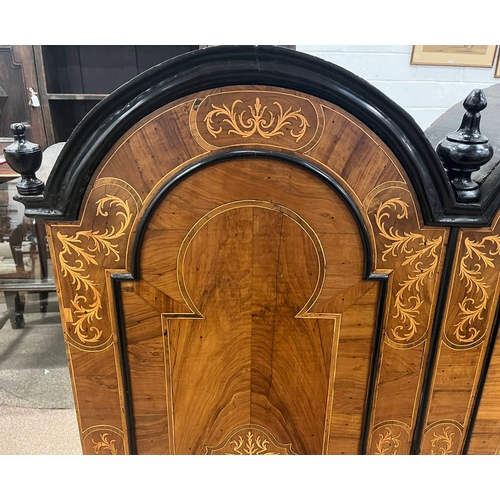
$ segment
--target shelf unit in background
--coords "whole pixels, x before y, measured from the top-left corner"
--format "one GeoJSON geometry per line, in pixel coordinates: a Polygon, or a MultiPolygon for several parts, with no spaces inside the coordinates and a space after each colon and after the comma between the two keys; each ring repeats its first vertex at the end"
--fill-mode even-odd
{"type": "Polygon", "coordinates": [[[3,155],[3,149],[13,142],[13,137],[9,126],[15,122],[21,122],[26,126],[28,139],[40,144],[43,149],[47,147],[44,125],[40,107],[30,107],[29,88],[38,88],[38,83],[33,54],[33,46],[27,45],[0,45],[0,159],[3,155]]]}
{"type": "Polygon", "coordinates": [[[38,92],[44,124],[47,145],[66,141],[75,127],[96,104],[117,88],[142,72],[169,58],[198,49],[200,45],[128,46],[101,46],[97,45],[85,46],[33,46],[33,51],[38,80],[38,92]]]}

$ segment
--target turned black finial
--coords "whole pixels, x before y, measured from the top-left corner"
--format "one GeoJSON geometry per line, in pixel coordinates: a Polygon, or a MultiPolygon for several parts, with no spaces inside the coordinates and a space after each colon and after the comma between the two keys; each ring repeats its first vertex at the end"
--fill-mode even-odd
{"type": "Polygon", "coordinates": [[[448,176],[455,191],[457,202],[475,202],[480,200],[480,186],[470,176],[493,157],[493,148],[488,142],[488,138],[480,132],[481,111],[486,108],[487,102],[482,90],[475,89],[468,95],[463,104],[465,111],[460,128],[456,131],[446,136],[437,146],[436,151],[447,171],[448,176]]]}
{"type": "Polygon", "coordinates": [[[44,190],[44,183],[36,177],[35,173],[40,168],[42,160],[42,151],[39,145],[32,143],[25,138],[26,126],[20,122],[10,125],[10,129],[13,134],[15,139],[14,143],[4,149],[5,158],[12,169],[20,174],[22,178],[17,185],[17,189],[20,195],[26,196],[30,196],[42,194],[44,190]]]}

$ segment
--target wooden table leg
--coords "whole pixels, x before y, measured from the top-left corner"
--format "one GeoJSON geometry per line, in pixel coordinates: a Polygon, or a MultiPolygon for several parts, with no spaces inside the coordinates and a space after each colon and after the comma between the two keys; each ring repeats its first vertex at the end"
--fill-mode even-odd
{"type": "Polygon", "coordinates": [[[18,291],[12,292],[8,292],[4,292],[7,306],[8,310],[14,311],[14,315],[10,317],[10,321],[13,329],[20,329],[25,326],[24,315],[23,317],[24,309],[24,303],[21,299],[18,291]]]}

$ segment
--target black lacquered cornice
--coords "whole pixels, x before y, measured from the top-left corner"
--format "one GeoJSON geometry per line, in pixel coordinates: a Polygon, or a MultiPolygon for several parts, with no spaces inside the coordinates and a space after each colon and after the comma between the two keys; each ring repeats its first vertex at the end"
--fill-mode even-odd
{"type": "Polygon", "coordinates": [[[97,105],[74,130],[56,162],[42,196],[18,198],[26,205],[26,215],[55,220],[77,220],[85,191],[96,168],[109,150],[127,130],[144,117],[160,107],[186,95],[212,88],[234,85],[267,85],[291,89],[307,93],[337,105],[353,115],[376,133],[394,153],[408,174],[419,199],[425,223],[431,225],[483,226],[489,224],[500,203],[500,197],[485,193],[483,197],[488,203],[458,203],[439,159],[420,127],[403,109],[367,82],[347,71],[324,60],[295,51],[272,46],[245,46],[241,47],[219,46],[199,50],[168,60],[143,73],[122,86],[97,105]]]}

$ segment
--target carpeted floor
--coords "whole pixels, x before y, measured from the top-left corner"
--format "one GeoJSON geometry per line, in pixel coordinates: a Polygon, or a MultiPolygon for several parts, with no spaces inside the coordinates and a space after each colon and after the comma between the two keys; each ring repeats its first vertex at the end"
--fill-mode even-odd
{"type": "MultiPolygon", "coordinates": [[[[8,321],[0,331],[0,455],[13,454],[81,454],[79,435],[61,325],[55,297],[51,297],[49,312],[42,314],[38,312],[36,301],[28,303],[25,318],[26,326],[22,329],[14,330],[8,321]]],[[[0,314],[7,310],[4,301],[0,299],[0,314]]]]}

